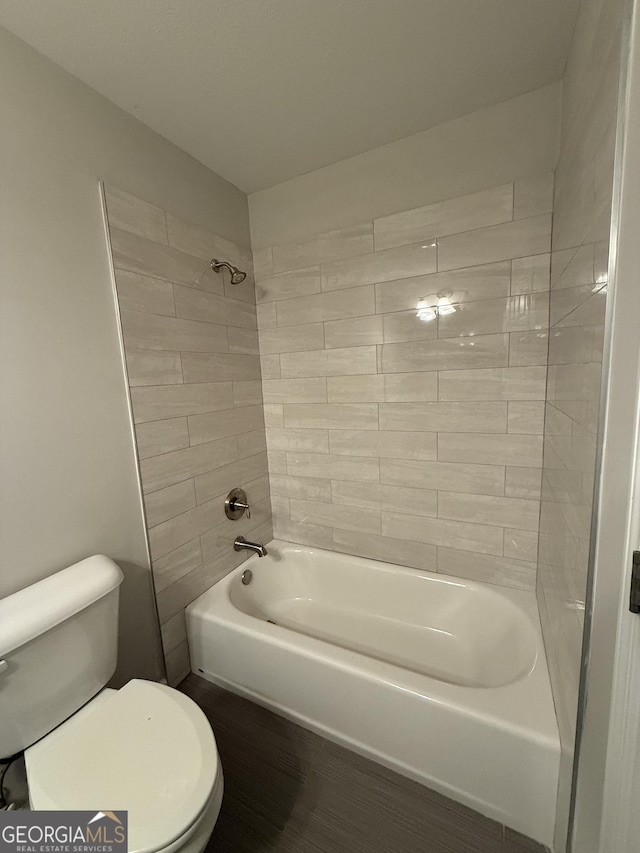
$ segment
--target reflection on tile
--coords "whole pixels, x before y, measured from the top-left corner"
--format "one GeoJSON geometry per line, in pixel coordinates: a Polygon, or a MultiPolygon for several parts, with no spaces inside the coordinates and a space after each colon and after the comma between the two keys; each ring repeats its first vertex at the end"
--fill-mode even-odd
{"type": "Polygon", "coordinates": [[[520,258],[512,260],[511,294],[514,295],[548,291],[550,286],[550,253],[520,258]]]}
{"type": "Polygon", "coordinates": [[[571,288],[594,283],[595,279],[594,270],[594,249],[593,244],[589,243],[585,245],[559,251],[554,249],[551,258],[551,289],[571,288]]]}
{"type": "Polygon", "coordinates": [[[419,301],[424,298],[430,303],[437,304],[438,293],[446,293],[454,304],[486,299],[505,297],[509,295],[511,275],[511,265],[509,261],[499,263],[476,266],[440,273],[384,283],[376,284],[375,288],[376,304],[376,312],[383,314],[416,308],[419,301]]]}
{"type": "Polygon", "coordinates": [[[486,300],[456,305],[455,313],[439,317],[437,323],[439,338],[469,335],[482,335],[500,332],[514,332],[535,329],[544,329],[548,328],[549,304],[548,292],[547,293],[525,294],[494,300],[486,300]]]}
{"type": "Polygon", "coordinates": [[[510,221],[513,217],[513,184],[508,184],[503,186],[440,202],[423,207],[379,218],[374,221],[374,229],[376,250],[412,243],[432,237],[440,237],[510,221]]]}
{"type": "MultiPolygon", "coordinates": [[[[437,337],[438,326],[436,322],[426,322],[420,318],[415,309],[409,311],[383,315],[377,315],[383,320],[383,339],[385,343],[396,342],[433,339],[437,337]]],[[[377,342],[381,342],[382,338],[379,338],[377,342]]]]}

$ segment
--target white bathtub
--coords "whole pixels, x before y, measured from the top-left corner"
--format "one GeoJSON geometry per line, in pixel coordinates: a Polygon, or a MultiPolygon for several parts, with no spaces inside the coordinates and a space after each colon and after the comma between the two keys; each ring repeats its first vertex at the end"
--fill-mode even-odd
{"type": "Polygon", "coordinates": [[[265,559],[251,558],[186,608],[192,669],[210,681],[241,694],[481,812],[550,847],[552,843],[560,748],[534,594],[492,586],[274,540],[265,559]],[[249,568],[253,575],[251,583],[243,586],[240,576],[249,568]]]}

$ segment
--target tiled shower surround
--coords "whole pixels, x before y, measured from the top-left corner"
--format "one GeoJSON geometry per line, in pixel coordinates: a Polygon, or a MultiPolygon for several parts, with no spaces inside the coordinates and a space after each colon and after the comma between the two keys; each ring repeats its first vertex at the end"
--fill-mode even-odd
{"type": "Polygon", "coordinates": [[[105,196],[150,549],[168,678],[175,685],[190,671],[183,608],[249,555],[233,551],[233,541],[238,534],[266,541],[272,537],[254,292],[250,252],[200,227],[112,187],[105,188],[105,196]],[[251,504],[251,516],[232,523],[224,515],[224,500],[230,488],[244,486],[251,504]],[[250,273],[243,285],[230,286],[228,277],[213,273],[208,264],[214,256],[226,260],[250,273]]]}
{"type": "Polygon", "coordinates": [[[251,272],[250,252],[113,187],[105,189],[107,212],[157,602],[170,682],[176,683],[189,668],[183,608],[247,557],[231,547],[238,533],[264,542],[272,538],[271,509],[277,538],[531,590],[536,582],[544,403],[548,343],[552,175],[545,175],[323,234],[304,242],[255,251],[256,277],[236,286],[210,270],[208,261],[217,256],[251,272]],[[252,518],[230,523],[224,515],[224,497],[235,485],[245,487],[252,505],[252,518]],[[456,308],[427,322],[417,314],[444,306],[456,308]]]}
{"type": "Polygon", "coordinates": [[[607,293],[609,244],[624,0],[588,0],[581,5],[565,79],[562,138],[555,187],[550,313],[550,336],[537,593],[562,747],[562,759],[558,806],[557,850],[563,850],[568,818],[576,724],[593,500],[607,293]]]}
{"type": "Polygon", "coordinates": [[[308,240],[254,251],[260,351],[275,535],[281,539],[530,590],[535,588],[549,315],[550,246],[553,175],[544,175],[318,235],[308,240]],[[422,317],[439,304],[446,309],[427,322],[422,317]]]}

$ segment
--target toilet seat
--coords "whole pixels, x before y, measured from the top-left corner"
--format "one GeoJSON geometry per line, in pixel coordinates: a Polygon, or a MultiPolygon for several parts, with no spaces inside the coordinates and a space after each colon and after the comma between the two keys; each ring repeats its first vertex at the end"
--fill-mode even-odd
{"type": "Polygon", "coordinates": [[[175,849],[194,832],[215,799],[221,799],[222,776],[213,732],[204,714],[193,701],[178,691],[164,685],[133,679],[118,691],[105,691],[86,705],[83,709],[25,752],[31,804],[34,809],[56,810],[67,809],[105,811],[128,810],[128,848],[131,853],[156,853],[170,847],[175,849]]]}

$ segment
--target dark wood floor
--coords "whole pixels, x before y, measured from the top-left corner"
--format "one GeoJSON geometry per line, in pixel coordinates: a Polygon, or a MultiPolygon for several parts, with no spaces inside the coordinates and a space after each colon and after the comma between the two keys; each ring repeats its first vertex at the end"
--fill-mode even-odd
{"type": "Polygon", "coordinates": [[[402,853],[541,853],[543,847],[422,786],[330,742],[246,700],[222,690],[192,673],[178,687],[201,706],[214,730],[225,778],[223,806],[206,853],[402,853]]]}

